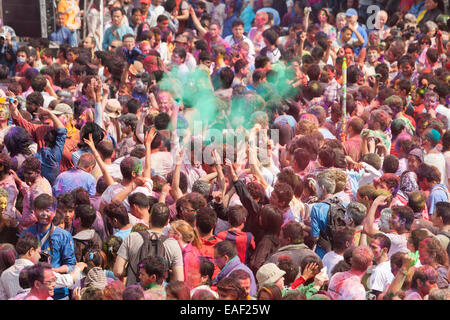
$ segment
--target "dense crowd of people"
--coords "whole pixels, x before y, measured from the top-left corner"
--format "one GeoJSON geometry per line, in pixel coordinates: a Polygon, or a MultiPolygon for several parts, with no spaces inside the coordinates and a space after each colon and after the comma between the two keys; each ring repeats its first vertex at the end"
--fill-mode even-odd
{"type": "Polygon", "coordinates": [[[8,300],[449,300],[450,174],[450,25],[447,4],[440,0],[225,0],[129,0],[95,1],[83,11],[77,0],[56,0],[56,28],[46,40],[18,37],[10,26],[0,26],[0,299],[8,300]]]}

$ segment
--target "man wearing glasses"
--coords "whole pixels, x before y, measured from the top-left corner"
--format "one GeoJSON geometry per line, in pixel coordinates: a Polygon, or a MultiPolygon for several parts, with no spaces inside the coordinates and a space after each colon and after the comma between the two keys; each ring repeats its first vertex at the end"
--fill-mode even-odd
{"type": "Polygon", "coordinates": [[[53,300],[52,296],[54,295],[54,289],[56,285],[56,277],[54,273],[50,264],[41,262],[37,264],[32,266],[27,269],[27,275],[28,281],[31,286],[31,289],[28,295],[25,296],[23,300],[53,300]]]}

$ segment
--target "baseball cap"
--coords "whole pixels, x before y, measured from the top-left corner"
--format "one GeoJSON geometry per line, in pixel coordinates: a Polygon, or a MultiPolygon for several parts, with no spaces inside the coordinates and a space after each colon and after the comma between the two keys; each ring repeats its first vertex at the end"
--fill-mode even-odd
{"type": "Polygon", "coordinates": [[[432,129],[426,133],[426,137],[433,141],[435,143],[439,142],[441,138],[441,136],[439,132],[435,129],[432,129]]]}
{"type": "Polygon", "coordinates": [[[54,110],[51,110],[52,113],[56,115],[68,114],[73,115],[73,111],[71,107],[68,104],[64,103],[60,103],[55,106],[54,110]]]}
{"type": "Polygon", "coordinates": [[[108,117],[113,118],[118,118],[121,114],[122,107],[120,103],[117,99],[108,99],[108,100],[105,107],[105,113],[108,117]]]}
{"type": "Polygon", "coordinates": [[[264,284],[274,283],[279,280],[282,276],[284,276],[286,272],[280,269],[276,264],[272,263],[267,263],[260,267],[257,272],[256,276],[259,286],[266,285],[264,284]]]}
{"type": "Polygon", "coordinates": [[[347,8],[346,15],[346,16],[351,17],[349,16],[354,16],[354,15],[358,16],[358,14],[356,10],[352,8],[348,9],[347,8]]]}

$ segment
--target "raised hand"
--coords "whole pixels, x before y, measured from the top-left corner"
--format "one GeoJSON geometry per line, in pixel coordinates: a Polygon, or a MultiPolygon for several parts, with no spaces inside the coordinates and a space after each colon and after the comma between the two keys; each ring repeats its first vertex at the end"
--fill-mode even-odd
{"type": "Polygon", "coordinates": [[[314,277],[317,272],[319,268],[318,264],[314,262],[311,262],[306,265],[304,270],[302,272],[302,276],[306,281],[314,277]]]}
{"type": "Polygon", "coordinates": [[[150,131],[148,131],[145,135],[145,146],[148,150],[150,147],[152,142],[156,135],[157,131],[155,127],[152,127],[150,131]]]}
{"type": "Polygon", "coordinates": [[[92,151],[96,150],[95,144],[92,137],[92,134],[89,134],[89,139],[84,138],[83,141],[84,139],[84,141],[89,147],[92,151]]]}

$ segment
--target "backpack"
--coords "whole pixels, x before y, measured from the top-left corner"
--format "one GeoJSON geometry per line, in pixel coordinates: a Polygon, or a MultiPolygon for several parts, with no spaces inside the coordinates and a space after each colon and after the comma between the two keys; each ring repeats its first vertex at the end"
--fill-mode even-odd
{"type": "Polygon", "coordinates": [[[140,268],[139,266],[142,261],[146,258],[152,256],[159,256],[164,258],[165,254],[165,249],[163,245],[164,241],[170,237],[163,235],[159,236],[153,232],[151,233],[147,231],[139,231],[140,236],[142,237],[144,242],[139,250],[139,253],[137,265],[133,266],[131,264],[129,265],[131,270],[134,274],[136,279],[139,279],[139,272],[140,268]]]}
{"type": "Polygon", "coordinates": [[[85,254],[91,250],[101,250],[102,248],[102,242],[100,236],[96,233],[98,232],[94,232],[94,234],[92,238],[86,240],[82,240],[75,238],[73,238],[74,242],[74,249],[75,257],[77,262],[81,262],[82,261],[85,254]]]}
{"type": "Polygon", "coordinates": [[[342,203],[339,199],[336,198],[332,199],[328,199],[321,202],[326,203],[330,205],[328,216],[327,224],[325,232],[320,231],[320,236],[318,242],[319,246],[324,249],[328,252],[332,250],[333,235],[337,228],[341,226],[346,226],[345,218],[346,210],[342,203]]]}

